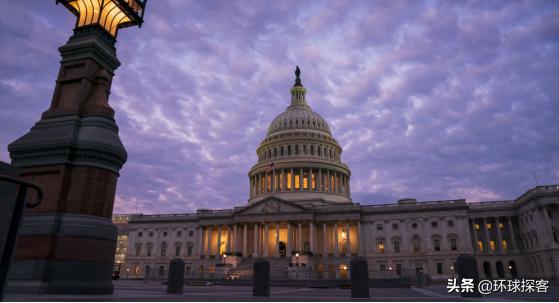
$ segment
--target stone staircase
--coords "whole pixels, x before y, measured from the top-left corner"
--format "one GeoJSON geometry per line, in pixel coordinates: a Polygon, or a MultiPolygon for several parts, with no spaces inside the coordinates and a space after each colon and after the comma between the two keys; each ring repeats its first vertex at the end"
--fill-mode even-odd
{"type": "MultiPolygon", "coordinates": [[[[270,262],[270,276],[272,280],[283,280],[288,279],[288,267],[290,260],[287,258],[272,257],[263,258],[270,262]]],[[[261,258],[244,258],[241,262],[237,267],[232,269],[228,272],[227,276],[237,276],[241,279],[252,279],[252,270],[254,262],[255,262],[261,258]]]]}

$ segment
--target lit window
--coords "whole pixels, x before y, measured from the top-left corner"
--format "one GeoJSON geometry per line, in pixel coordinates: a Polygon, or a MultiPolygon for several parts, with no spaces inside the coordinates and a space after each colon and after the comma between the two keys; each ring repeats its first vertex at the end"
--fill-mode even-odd
{"type": "Polygon", "coordinates": [[[494,240],[490,240],[490,247],[491,251],[495,251],[495,242],[494,240]]]}
{"type": "Polygon", "coordinates": [[[482,240],[478,240],[478,245],[479,251],[483,251],[483,244],[482,240]]]}
{"type": "Polygon", "coordinates": [[[139,275],[140,269],[139,265],[138,264],[134,264],[133,270],[133,274],[135,275],[139,275]]]}
{"type": "Polygon", "coordinates": [[[311,180],[312,184],[311,184],[312,186],[312,190],[316,190],[316,174],[314,173],[312,173],[312,182],[311,180]]]}
{"type": "Polygon", "coordinates": [[[331,191],[334,191],[336,185],[335,184],[335,178],[332,174],[331,177],[331,191]]]}
{"type": "Polygon", "coordinates": [[[277,191],[279,188],[279,176],[280,175],[276,174],[274,176],[274,191],[277,191]]]}
{"type": "Polygon", "coordinates": [[[295,182],[294,187],[295,189],[299,189],[300,187],[300,176],[297,172],[295,175],[295,182]]]}
{"type": "Polygon", "coordinates": [[[279,175],[279,187],[280,191],[283,191],[284,190],[283,185],[284,175],[282,171],[279,175]]]}
{"type": "Polygon", "coordinates": [[[492,224],[491,223],[487,223],[486,225],[487,229],[491,229],[492,228],[492,224]]]}
{"type": "Polygon", "coordinates": [[[303,174],[303,187],[304,189],[308,189],[308,174],[309,173],[305,172],[303,174]]]}
{"type": "Polygon", "coordinates": [[[266,179],[267,184],[266,188],[267,186],[267,191],[270,192],[271,190],[271,177],[269,174],[266,179]]]}
{"type": "Polygon", "coordinates": [[[476,230],[480,230],[480,225],[476,223],[475,225],[474,223],[474,226],[476,230]]]}
{"type": "Polygon", "coordinates": [[[507,246],[507,242],[506,240],[502,240],[502,247],[504,251],[507,251],[508,247],[507,246]]]}
{"type": "Polygon", "coordinates": [[[383,254],[385,250],[385,248],[384,241],[379,241],[378,244],[378,253],[383,254]]]}
{"type": "Polygon", "coordinates": [[[287,175],[287,189],[290,190],[291,190],[292,186],[291,179],[292,179],[291,175],[292,176],[290,172],[288,172],[287,175]]]}
{"type": "Polygon", "coordinates": [[[500,222],[498,223],[499,229],[504,229],[504,224],[500,222]]]}

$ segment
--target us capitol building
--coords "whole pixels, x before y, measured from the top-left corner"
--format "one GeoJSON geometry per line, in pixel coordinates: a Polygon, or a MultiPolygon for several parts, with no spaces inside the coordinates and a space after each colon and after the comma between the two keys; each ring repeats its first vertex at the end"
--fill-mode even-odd
{"type": "Polygon", "coordinates": [[[262,257],[270,260],[272,276],[289,277],[290,272],[302,270],[314,278],[346,278],[351,257],[360,256],[367,258],[370,272],[393,272],[399,275],[404,271],[420,270],[436,281],[453,276],[456,257],[462,254],[477,255],[479,276],[493,278],[537,277],[550,279],[559,277],[559,186],[536,186],[514,200],[468,203],[463,199],[419,202],[414,199],[402,199],[394,203],[379,205],[362,205],[352,201],[350,184],[351,172],[349,167],[341,161],[342,148],[333,136],[327,122],[309,106],[305,98],[306,88],[301,84],[300,72],[297,67],[295,84],[291,89],[291,105],[272,121],[263,140],[257,150],[258,161],[249,171],[249,204],[225,210],[199,209],[196,213],[164,215],[113,215],[113,222],[120,228],[115,263],[122,278],[143,278],[146,273],[164,276],[172,258],[183,258],[186,264],[186,274],[195,277],[204,273],[232,275],[248,271],[253,261],[262,257]]]}

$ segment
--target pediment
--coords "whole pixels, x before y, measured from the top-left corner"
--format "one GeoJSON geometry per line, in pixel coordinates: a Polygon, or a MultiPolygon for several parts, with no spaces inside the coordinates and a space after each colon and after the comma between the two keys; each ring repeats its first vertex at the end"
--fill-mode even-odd
{"type": "Polygon", "coordinates": [[[236,215],[245,215],[268,214],[297,213],[306,212],[312,211],[305,207],[298,205],[294,203],[283,200],[276,197],[270,197],[254,203],[237,211],[236,210],[236,215]]]}

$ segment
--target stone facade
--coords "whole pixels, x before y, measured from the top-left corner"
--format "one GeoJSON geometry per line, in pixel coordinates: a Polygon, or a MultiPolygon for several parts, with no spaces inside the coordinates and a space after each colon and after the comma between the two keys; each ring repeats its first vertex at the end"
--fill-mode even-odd
{"type": "Polygon", "coordinates": [[[310,109],[305,99],[305,91],[297,69],[297,80],[291,91],[292,98],[291,105],[272,122],[264,139],[257,151],[259,161],[249,171],[250,194],[247,205],[225,210],[201,209],[191,214],[161,215],[130,215],[127,224],[128,249],[124,263],[126,274],[120,273],[123,278],[142,278],[147,270],[164,275],[171,259],[179,257],[185,260],[187,276],[206,270],[218,272],[224,268],[231,273],[261,257],[270,259],[273,272],[304,267],[314,278],[338,278],[346,276],[351,257],[357,256],[366,258],[371,273],[414,271],[421,270],[433,279],[444,279],[454,275],[455,261],[460,254],[477,255],[480,275],[487,277],[526,277],[553,278],[559,276],[559,222],[559,186],[538,186],[512,201],[467,203],[464,199],[418,202],[414,199],[403,199],[395,203],[379,205],[363,205],[352,202],[350,192],[350,170],[341,160],[342,149],[333,137],[325,120],[310,109]]]}

